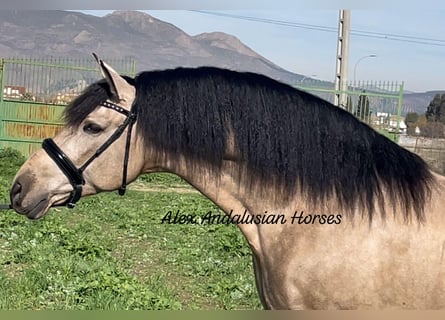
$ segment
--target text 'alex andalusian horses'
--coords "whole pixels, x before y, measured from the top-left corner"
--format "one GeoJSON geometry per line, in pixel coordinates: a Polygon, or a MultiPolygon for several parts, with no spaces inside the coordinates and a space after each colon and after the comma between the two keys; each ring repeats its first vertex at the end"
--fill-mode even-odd
{"type": "Polygon", "coordinates": [[[43,149],[33,154],[16,175],[11,192],[11,204],[16,211],[34,219],[44,216],[52,206],[66,204],[72,207],[80,197],[120,188],[123,194],[126,184],[142,173],[171,172],[181,176],[225,211],[233,220],[236,216],[239,228],[246,238],[252,251],[257,287],[264,307],[276,309],[381,308],[445,308],[445,209],[444,177],[432,173],[420,158],[392,142],[346,112],[316,97],[260,75],[206,67],[193,69],[182,68],[141,73],[135,78],[122,77],[102,61],[98,60],[104,79],[88,87],[65,111],[66,126],[52,139],[44,140],[43,149]]]}

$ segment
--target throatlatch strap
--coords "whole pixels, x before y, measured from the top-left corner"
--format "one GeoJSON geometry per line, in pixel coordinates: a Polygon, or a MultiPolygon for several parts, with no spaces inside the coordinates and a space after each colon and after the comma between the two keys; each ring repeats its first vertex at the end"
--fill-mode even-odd
{"type": "Polygon", "coordinates": [[[127,133],[125,152],[124,156],[123,171],[122,182],[121,186],[118,191],[118,194],[122,196],[124,195],[126,191],[127,181],[127,173],[129,157],[130,145],[131,138],[133,126],[135,124],[136,118],[135,114],[133,112],[129,117],[130,121],[127,133]]]}

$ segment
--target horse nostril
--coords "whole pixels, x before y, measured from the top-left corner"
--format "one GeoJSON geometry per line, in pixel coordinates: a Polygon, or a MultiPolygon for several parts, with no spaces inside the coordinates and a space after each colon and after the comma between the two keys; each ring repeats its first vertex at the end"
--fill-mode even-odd
{"type": "Polygon", "coordinates": [[[22,185],[18,182],[16,182],[13,187],[12,189],[12,193],[15,194],[20,193],[21,189],[22,189],[22,185]]]}
{"type": "Polygon", "coordinates": [[[11,190],[10,195],[11,203],[14,204],[18,204],[20,198],[20,194],[22,190],[22,184],[16,181],[13,186],[11,190]]]}

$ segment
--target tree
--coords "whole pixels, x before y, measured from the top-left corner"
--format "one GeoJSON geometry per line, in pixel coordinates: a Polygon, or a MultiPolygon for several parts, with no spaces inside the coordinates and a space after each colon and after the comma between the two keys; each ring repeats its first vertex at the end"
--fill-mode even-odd
{"type": "Polygon", "coordinates": [[[353,112],[353,107],[352,100],[351,96],[348,96],[347,99],[346,110],[351,113],[353,112]]]}
{"type": "Polygon", "coordinates": [[[420,130],[420,135],[425,137],[436,138],[444,138],[445,136],[444,128],[444,124],[440,122],[428,122],[424,125],[422,125],[418,126],[420,130]]]}
{"type": "MultiPolygon", "coordinates": [[[[416,122],[407,122],[407,134],[416,136],[419,135],[416,131],[417,127],[420,131],[420,136],[434,138],[445,138],[445,125],[438,121],[428,121],[425,114],[420,114],[422,115],[418,115],[418,118],[416,122]]],[[[405,119],[413,118],[413,116],[408,117],[409,113],[408,113],[405,119]]]]}
{"type": "Polygon", "coordinates": [[[430,122],[440,122],[444,124],[445,124],[445,94],[436,94],[432,101],[430,103],[427,108],[426,115],[427,121],[430,122]]]}
{"type": "Polygon", "coordinates": [[[364,94],[363,94],[359,96],[359,98],[356,111],[354,112],[355,116],[363,121],[365,121],[369,120],[370,113],[369,100],[368,96],[364,94]]]}
{"type": "Polygon", "coordinates": [[[406,114],[405,118],[405,122],[409,127],[412,124],[416,123],[419,119],[419,115],[415,112],[410,112],[406,114]]]}

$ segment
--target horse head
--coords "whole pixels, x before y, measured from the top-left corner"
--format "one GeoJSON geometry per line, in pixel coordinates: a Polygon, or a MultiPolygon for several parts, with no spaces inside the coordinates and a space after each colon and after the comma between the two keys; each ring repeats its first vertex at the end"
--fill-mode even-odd
{"type": "Polygon", "coordinates": [[[135,121],[135,116],[133,104],[136,94],[136,89],[131,83],[131,79],[122,77],[112,68],[95,56],[97,60],[104,79],[93,84],[89,87],[67,107],[65,114],[66,125],[62,129],[53,139],[46,139],[43,143],[43,148],[37,151],[25,162],[16,175],[13,182],[10,195],[12,207],[19,213],[24,214],[29,218],[36,219],[43,217],[52,206],[68,204],[71,208],[81,196],[91,195],[103,191],[116,190],[122,182],[124,188],[127,179],[134,180],[140,172],[143,165],[134,155],[128,159],[129,154],[136,155],[141,146],[136,137],[130,133],[135,121]]]}

